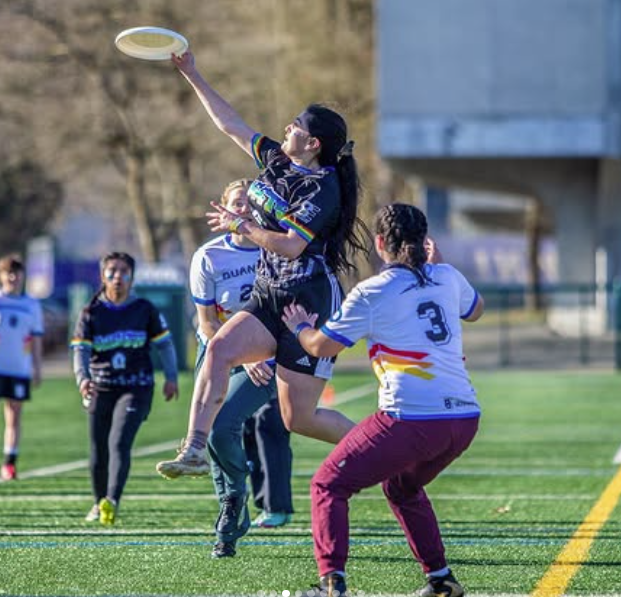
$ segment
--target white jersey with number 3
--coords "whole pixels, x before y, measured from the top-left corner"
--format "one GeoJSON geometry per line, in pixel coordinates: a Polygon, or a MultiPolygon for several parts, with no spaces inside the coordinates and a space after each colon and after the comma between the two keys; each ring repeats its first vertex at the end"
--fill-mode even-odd
{"type": "Polygon", "coordinates": [[[472,313],[478,298],[477,293],[460,272],[448,264],[425,265],[431,283],[420,285],[414,273],[404,266],[388,266],[379,274],[358,284],[347,296],[341,308],[320,330],[329,337],[349,347],[362,338],[366,338],[372,366],[380,382],[379,395],[379,409],[403,419],[469,418],[479,416],[480,409],[464,363],[461,321],[472,313]]]}
{"type": "MultiPolygon", "coordinates": [[[[195,253],[192,259],[190,270],[190,286],[193,302],[199,305],[214,305],[220,320],[224,322],[241,309],[243,305],[250,297],[256,274],[256,267],[259,255],[259,247],[241,247],[233,243],[230,233],[215,238],[201,246],[195,253]]],[[[201,338],[203,342],[207,343],[207,338],[201,338]]]]}

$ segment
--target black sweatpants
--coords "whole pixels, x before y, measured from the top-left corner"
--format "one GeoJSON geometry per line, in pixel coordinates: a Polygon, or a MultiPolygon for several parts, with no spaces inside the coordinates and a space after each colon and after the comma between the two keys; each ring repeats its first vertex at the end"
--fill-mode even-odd
{"type": "Polygon", "coordinates": [[[90,466],[93,495],[97,503],[105,497],[111,498],[118,503],[120,499],[129,474],[131,457],[131,449],[138,430],[149,414],[153,397],[153,386],[122,388],[100,391],[89,407],[90,447],[90,466]]]}

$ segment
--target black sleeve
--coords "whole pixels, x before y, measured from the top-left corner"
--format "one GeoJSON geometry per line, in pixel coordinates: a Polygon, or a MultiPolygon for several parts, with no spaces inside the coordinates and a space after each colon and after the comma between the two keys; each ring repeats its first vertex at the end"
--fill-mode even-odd
{"type": "Polygon", "coordinates": [[[92,348],[93,335],[91,321],[91,313],[89,308],[84,308],[81,312],[79,317],[75,325],[74,331],[70,345],[74,349],[84,347],[92,348]]]}
{"type": "Polygon", "coordinates": [[[263,169],[267,167],[275,159],[284,155],[278,142],[266,136],[256,133],[252,140],[252,151],[255,162],[258,168],[263,169]]]}

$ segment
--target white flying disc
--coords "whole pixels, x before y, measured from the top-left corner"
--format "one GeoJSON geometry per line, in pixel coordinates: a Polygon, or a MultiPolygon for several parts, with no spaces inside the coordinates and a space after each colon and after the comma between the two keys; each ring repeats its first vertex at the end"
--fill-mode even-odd
{"type": "Polygon", "coordinates": [[[118,34],[115,40],[116,47],[122,52],[132,57],[148,60],[170,60],[171,54],[180,55],[184,53],[189,47],[188,41],[181,35],[174,31],[168,29],[157,27],[137,27],[125,30],[118,34]]]}

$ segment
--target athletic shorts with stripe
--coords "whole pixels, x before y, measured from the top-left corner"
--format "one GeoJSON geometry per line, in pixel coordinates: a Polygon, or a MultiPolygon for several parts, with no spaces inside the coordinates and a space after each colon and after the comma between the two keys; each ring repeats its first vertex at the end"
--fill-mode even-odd
{"type": "Polygon", "coordinates": [[[336,277],[332,275],[319,275],[290,287],[273,287],[260,279],[256,280],[251,297],[242,309],[258,318],[277,341],[276,363],[290,370],[330,380],[336,358],[318,358],[310,355],[304,351],[294,334],[289,331],[282,320],[284,307],[294,302],[302,306],[310,313],[318,313],[316,327],[320,327],[340,306],[343,299],[343,292],[336,277]]]}

